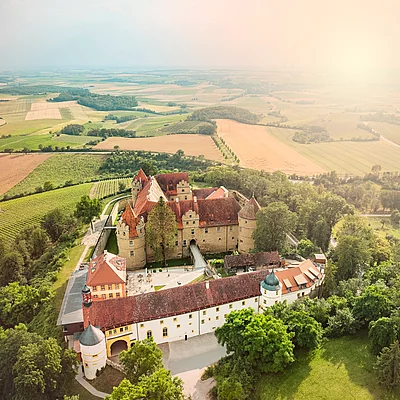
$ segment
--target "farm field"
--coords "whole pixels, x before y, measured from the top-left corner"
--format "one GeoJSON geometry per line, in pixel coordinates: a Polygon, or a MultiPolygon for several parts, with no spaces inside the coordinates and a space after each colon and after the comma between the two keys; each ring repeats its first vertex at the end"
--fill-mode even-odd
{"type": "Polygon", "coordinates": [[[20,231],[33,224],[37,224],[47,212],[51,211],[56,208],[61,208],[69,212],[73,212],[76,204],[83,195],[88,195],[93,184],[90,183],[59,189],[16,199],[0,202],[0,217],[1,221],[0,230],[0,238],[5,240],[10,245],[20,231]]]}
{"type": "Polygon", "coordinates": [[[38,166],[51,156],[50,155],[44,154],[18,154],[12,155],[0,154],[0,195],[5,193],[25,178],[38,166]]]}
{"type": "Polygon", "coordinates": [[[215,145],[210,136],[195,134],[180,134],[176,135],[161,136],[145,138],[121,138],[115,137],[109,138],[95,146],[95,149],[112,150],[116,145],[122,150],[141,150],[155,152],[164,152],[173,154],[180,149],[184,151],[185,155],[194,156],[198,156],[202,155],[207,159],[218,161],[223,161],[223,157],[215,145]]]}
{"type": "Polygon", "coordinates": [[[217,120],[218,136],[224,139],[227,144],[235,154],[239,157],[241,166],[256,169],[267,171],[275,171],[279,170],[288,173],[296,173],[300,175],[311,175],[326,172],[323,168],[277,139],[268,133],[266,127],[254,125],[249,125],[230,120],[217,120]]]}
{"type": "Polygon", "coordinates": [[[30,111],[28,111],[26,115],[25,120],[30,121],[28,120],[53,119],[62,119],[60,111],[61,108],[68,108],[73,105],[75,107],[77,103],[72,101],[66,102],[59,102],[61,103],[55,102],[56,103],[51,102],[47,102],[45,100],[31,103],[30,111]]]}
{"type": "MultiPolygon", "coordinates": [[[[126,129],[135,130],[138,137],[144,137],[162,135],[161,128],[180,121],[186,119],[187,114],[178,115],[160,116],[151,116],[132,121],[123,127],[126,129]]],[[[122,123],[118,125],[123,125],[122,123]]]]}
{"type": "Polygon", "coordinates": [[[115,195],[119,192],[121,192],[120,188],[120,184],[124,184],[126,189],[129,189],[132,178],[117,178],[115,179],[111,179],[95,182],[90,192],[90,198],[97,198],[102,199],[106,197],[115,195]]]}
{"type": "Polygon", "coordinates": [[[391,141],[400,145],[400,126],[394,125],[388,123],[378,122],[369,122],[369,125],[377,131],[383,136],[387,139],[391,141]]]}
{"type": "MultiPolygon", "coordinates": [[[[24,193],[30,193],[34,192],[36,188],[43,185],[47,181],[51,181],[55,186],[64,185],[68,180],[72,183],[79,183],[99,177],[99,168],[107,157],[106,155],[84,154],[55,154],[51,156],[43,154],[46,160],[32,171],[28,176],[13,187],[6,193],[9,197],[24,193]]],[[[42,156],[40,153],[36,156],[42,156]]]]}
{"type": "Polygon", "coordinates": [[[399,388],[391,393],[386,391],[378,384],[373,366],[376,358],[372,355],[366,331],[357,334],[329,340],[313,353],[298,352],[296,356],[297,360],[282,373],[270,374],[262,377],[256,386],[255,400],[306,400],[310,399],[321,400],[342,400],[353,399],[362,400],[385,399],[400,399],[400,393],[399,388]]]}
{"type": "Polygon", "coordinates": [[[283,142],[294,149],[301,154],[319,165],[327,171],[334,170],[343,174],[347,173],[362,176],[371,171],[372,166],[376,164],[381,165],[384,171],[396,171],[400,170],[400,149],[382,141],[356,142],[344,141],[310,144],[302,144],[292,141],[292,137],[296,130],[271,127],[267,127],[269,133],[275,138],[283,142]]]}

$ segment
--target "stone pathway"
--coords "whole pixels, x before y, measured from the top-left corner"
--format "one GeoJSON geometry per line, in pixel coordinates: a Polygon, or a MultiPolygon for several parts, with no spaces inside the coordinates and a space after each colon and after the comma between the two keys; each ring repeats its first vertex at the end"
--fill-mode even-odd
{"type": "Polygon", "coordinates": [[[82,365],[81,363],[78,367],[78,373],[75,378],[85,389],[93,395],[100,398],[104,399],[106,397],[110,395],[110,394],[102,392],[99,391],[92,386],[84,377],[82,370],[82,365]]]}

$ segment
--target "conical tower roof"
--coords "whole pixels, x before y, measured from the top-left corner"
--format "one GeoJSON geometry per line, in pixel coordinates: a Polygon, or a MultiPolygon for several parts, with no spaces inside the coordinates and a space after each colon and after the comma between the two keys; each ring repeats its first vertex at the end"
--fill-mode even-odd
{"type": "Polygon", "coordinates": [[[256,199],[255,199],[253,195],[251,198],[241,210],[239,211],[238,216],[244,219],[251,219],[255,220],[256,218],[256,214],[261,207],[260,206],[256,199]]]}
{"type": "Polygon", "coordinates": [[[269,273],[261,283],[262,288],[267,290],[274,291],[275,291],[280,289],[280,284],[279,280],[276,276],[273,270],[272,270],[270,274],[269,273]]]}
{"type": "Polygon", "coordinates": [[[81,345],[88,346],[93,346],[99,343],[103,340],[105,336],[103,332],[99,329],[89,324],[89,325],[84,331],[79,338],[79,341],[81,345]]]}

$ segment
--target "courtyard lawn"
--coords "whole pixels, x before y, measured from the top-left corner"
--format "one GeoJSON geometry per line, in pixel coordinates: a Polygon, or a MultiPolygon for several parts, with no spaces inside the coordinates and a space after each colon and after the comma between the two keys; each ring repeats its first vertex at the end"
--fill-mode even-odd
{"type": "Polygon", "coordinates": [[[331,400],[338,400],[355,399],[359,400],[380,399],[400,399],[400,388],[392,393],[387,392],[378,385],[373,368],[376,358],[371,354],[367,332],[363,331],[355,335],[335,339],[327,340],[320,349],[312,353],[301,352],[297,353],[297,361],[287,368],[284,373],[266,375],[260,379],[256,387],[256,400],[289,400],[293,399],[300,400],[318,399],[331,400]]]}
{"type": "Polygon", "coordinates": [[[90,382],[94,388],[95,387],[98,390],[105,393],[111,393],[114,387],[118,386],[124,377],[123,373],[107,365],[101,375],[94,380],[90,382]]]}

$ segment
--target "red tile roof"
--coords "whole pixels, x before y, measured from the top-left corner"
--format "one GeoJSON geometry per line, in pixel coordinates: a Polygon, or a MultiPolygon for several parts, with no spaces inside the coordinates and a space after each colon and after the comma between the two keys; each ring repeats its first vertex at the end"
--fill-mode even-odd
{"type": "MultiPolygon", "coordinates": [[[[208,290],[205,282],[197,283],[123,298],[113,299],[103,302],[95,302],[88,308],[84,308],[84,321],[85,327],[90,323],[105,330],[120,326],[168,317],[187,313],[258,296],[260,295],[260,283],[270,271],[262,270],[255,272],[210,281],[208,290]]],[[[307,271],[313,268],[307,261],[297,267],[275,272],[282,286],[282,294],[289,293],[283,281],[288,280],[292,286],[292,292],[300,290],[293,278],[302,273],[302,269],[307,271]]],[[[313,282],[306,275],[302,275],[307,281],[307,287],[312,286],[313,282]]]]}
{"type": "Polygon", "coordinates": [[[212,193],[218,189],[217,187],[210,187],[212,188],[208,188],[194,189],[192,192],[193,196],[196,196],[198,200],[199,199],[204,199],[206,198],[212,193]]]}
{"type": "Polygon", "coordinates": [[[86,327],[89,323],[100,327],[103,331],[114,327],[172,316],[187,313],[206,308],[220,305],[260,295],[260,283],[265,277],[266,271],[251,273],[210,281],[208,290],[206,286],[206,282],[202,282],[154,292],[147,293],[140,295],[110,300],[103,302],[94,302],[84,313],[86,327]]]}
{"type": "Polygon", "coordinates": [[[138,237],[138,234],[136,228],[138,222],[139,222],[140,218],[135,216],[135,215],[129,203],[127,203],[127,205],[121,217],[123,222],[127,225],[129,226],[129,238],[133,238],[138,237]]]}
{"type": "Polygon", "coordinates": [[[93,286],[117,283],[125,283],[123,276],[125,275],[126,267],[126,260],[111,253],[104,253],[93,259],[90,263],[86,284],[89,286],[93,286]]]}
{"type": "Polygon", "coordinates": [[[148,178],[142,169],[140,169],[138,173],[135,177],[134,180],[138,180],[139,181],[144,182],[148,180],[148,178]]]}
{"type": "Polygon", "coordinates": [[[223,198],[198,200],[198,207],[200,219],[200,226],[209,226],[232,225],[238,225],[238,213],[240,209],[240,206],[236,199],[232,197],[227,198],[223,198]]]}
{"type": "Polygon", "coordinates": [[[256,218],[256,214],[261,207],[260,206],[254,197],[251,197],[251,198],[244,207],[240,210],[239,215],[239,217],[246,219],[251,219],[255,220],[256,218]]]}
{"type": "Polygon", "coordinates": [[[219,187],[219,188],[209,195],[207,198],[208,199],[223,198],[227,196],[228,190],[223,187],[219,187]]]}
{"type": "Polygon", "coordinates": [[[176,194],[177,185],[180,181],[184,181],[189,182],[188,172],[177,172],[179,173],[174,173],[160,174],[155,176],[155,177],[163,192],[168,194],[171,195],[176,194]]]}

